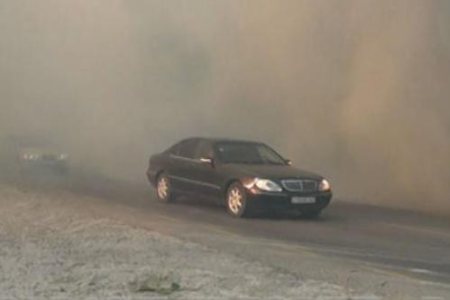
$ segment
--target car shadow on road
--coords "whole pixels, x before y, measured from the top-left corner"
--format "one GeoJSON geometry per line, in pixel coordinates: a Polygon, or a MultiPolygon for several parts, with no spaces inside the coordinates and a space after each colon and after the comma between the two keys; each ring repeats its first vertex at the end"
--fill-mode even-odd
{"type": "MultiPolygon", "coordinates": [[[[308,218],[301,215],[300,213],[291,211],[255,211],[252,215],[247,218],[251,220],[272,221],[284,221],[307,222],[329,222],[335,220],[337,218],[325,213],[315,218],[308,218]]],[[[198,210],[203,211],[206,213],[221,214],[227,216],[226,208],[224,204],[218,203],[209,199],[200,198],[194,197],[181,197],[176,200],[175,205],[179,205],[198,210]]],[[[231,215],[227,217],[233,218],[231,215]]]]}

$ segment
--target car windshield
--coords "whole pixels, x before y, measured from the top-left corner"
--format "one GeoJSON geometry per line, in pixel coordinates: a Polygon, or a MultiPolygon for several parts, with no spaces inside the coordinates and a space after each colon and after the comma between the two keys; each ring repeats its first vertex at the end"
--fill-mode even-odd
{"type": "Polygon", "coordinates": [[[282,165],[286,165],[286,161],[282,157],[269,147],[263,144],[253,143],[247,143],[231,142],[229,143],[220,143],[216,146],[216,150],[218,158],[221,162],[225,163],[248,164],[259,164],[282,165]]]}

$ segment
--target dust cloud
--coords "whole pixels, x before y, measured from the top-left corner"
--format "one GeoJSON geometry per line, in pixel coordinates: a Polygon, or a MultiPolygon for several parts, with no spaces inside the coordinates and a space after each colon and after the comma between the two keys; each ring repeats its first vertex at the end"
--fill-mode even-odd
{"type": "Polygon", "coordinates": [[[46,136],[56,141],[70,153],[74,164],[120,178],[142,180],[149,155],[186,136],[224,136],[266,141],[303,168],[314,170],[331,178],[338,196],[357,201],[415,208],[428,211],[450,212],[450,83],[450,3],[445,0],[402,0],[388,1],[366,0],[189,0],[114,0],[68,1],[0,0],[0,138],[16,135],[46,136]]]}

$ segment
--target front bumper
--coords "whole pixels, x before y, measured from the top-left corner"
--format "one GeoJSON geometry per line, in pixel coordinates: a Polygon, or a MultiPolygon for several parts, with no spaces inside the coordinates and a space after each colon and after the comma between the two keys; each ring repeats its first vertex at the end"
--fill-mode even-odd
{"type": "Polygon", "coordinates": [[[332,192],[297,193],[259,193],[255,194],[249,191],[247,193],[247,205],[252,209],[259,210],[257,209],[266,210],[281,210],[320,211],[326,208],[330,204],[332,197],[332,192]],[[316,199],[315,203],[305,204],[292,204],[292,197],[313,197],[316,199]]]}

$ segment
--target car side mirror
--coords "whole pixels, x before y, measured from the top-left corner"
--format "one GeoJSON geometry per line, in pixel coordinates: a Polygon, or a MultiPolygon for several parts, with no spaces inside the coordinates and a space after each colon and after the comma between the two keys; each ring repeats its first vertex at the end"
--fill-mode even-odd
{"type": "Polygon", "coordinates": [[[290,166],[292,166],[292,161],[289,159],[285,159],[286,164],[290,166]]]}
{"type": "Polygon", "coordinates": [[[211,158],[201,158],[200,161],[203,164],[208,165],[214,168],[215,164],[213,159],[211,158]]]}

